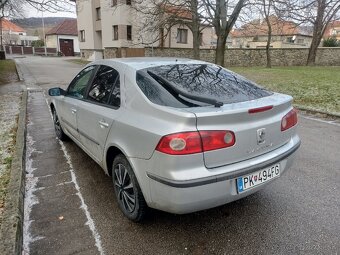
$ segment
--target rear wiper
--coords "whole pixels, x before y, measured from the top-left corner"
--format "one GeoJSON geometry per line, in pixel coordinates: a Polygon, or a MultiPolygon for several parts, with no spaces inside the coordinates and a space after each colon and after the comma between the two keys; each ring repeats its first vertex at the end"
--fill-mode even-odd
{"type": "Polygon", "coordinates": [[[183,96],[189,99],[195,100],[196,101],[205,103],[213,105],[216,107],[220,107],[223,106],[223,102],[217,101],[217,100],[205,97],[194,95],[191,94],[178,88],[178,87],[171,82],[165,79],[151,71],[147,71],[148,74],[152,77],[157,80],[159,80],[166,86],[170,89],[172,90],[179,95],[183,96]]]}

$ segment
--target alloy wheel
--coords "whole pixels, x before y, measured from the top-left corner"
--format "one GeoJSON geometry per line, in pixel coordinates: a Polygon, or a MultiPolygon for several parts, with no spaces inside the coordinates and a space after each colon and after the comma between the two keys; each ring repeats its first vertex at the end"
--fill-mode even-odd
{"type": "Polygon", "coordinates": [[[136,195],[135,195],[133,183],[129,174],[126,168],[123,164],[117,164],[114,169],[114,183],[116,191],[117,197],[124,208],[127,212],[131,213],[135,210],[136,204],[136,195]]]}

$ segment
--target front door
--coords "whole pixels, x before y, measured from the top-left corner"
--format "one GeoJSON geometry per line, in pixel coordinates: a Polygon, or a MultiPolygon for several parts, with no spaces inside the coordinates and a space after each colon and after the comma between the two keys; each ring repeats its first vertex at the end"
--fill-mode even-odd
{"type": "Polygon", "coordinates": [[[81,142],[98,162],[101,163],[107,137],[111,128],[114,124],[114,121],[120,116],[120,79],[118,71],[108,66],[101,66],[93,80],[92,84],[89,87],[85,100],[80,102],[77,115],[78,129],[81,142]]]}
{"type": "Polygon", "coordinates": [[[59,39],[60,51],[64,56],[74,56],[74,44],[72,39],[59,39]]]}

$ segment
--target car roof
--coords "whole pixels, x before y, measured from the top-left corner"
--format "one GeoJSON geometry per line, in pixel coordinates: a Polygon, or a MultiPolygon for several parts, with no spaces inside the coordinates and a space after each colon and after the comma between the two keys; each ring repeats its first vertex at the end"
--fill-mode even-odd
{"type": "Polygon", "coordinates": [[[128,66],[136,70],[138,70],[151,67],[164,65],[179,64],[206,64],[208,63],[202,61],[182,58],[156,57],[137,57],[135,58],[119,58],[100,60],[92,62],[90,65],[98,64],[101,65],[109,65],[120,64],[126,66],[128,66]]]}

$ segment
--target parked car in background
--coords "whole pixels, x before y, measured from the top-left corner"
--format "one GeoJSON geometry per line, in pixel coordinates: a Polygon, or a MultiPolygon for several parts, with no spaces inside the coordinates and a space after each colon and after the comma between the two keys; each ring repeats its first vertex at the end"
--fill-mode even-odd
{"type": "Polygon", "coordinates": [[[102,60],[87,65],[73,80],[66,91],[60,88],[52,88],[49,92],[56,133],[59,139],[64,140],[68,137],[74,141],[112,177],[115,194],[120,208],[129,219],[139,222],[145,215],[148,207],[178,214],[183,214],[219,206],[252,194],[279,177],[292,165],[294,154],[301,144],[297,131],[297,112],[292,106],[292,97],[268,91],[239,75],[216,65],[196,60],[163,58],[128,58],[126,59],[102,60]]]}

